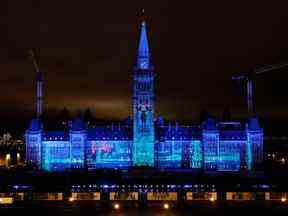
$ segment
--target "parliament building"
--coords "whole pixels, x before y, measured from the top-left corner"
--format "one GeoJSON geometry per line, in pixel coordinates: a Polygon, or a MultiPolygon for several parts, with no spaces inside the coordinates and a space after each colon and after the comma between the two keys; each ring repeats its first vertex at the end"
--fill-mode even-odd
{"type": "Polygon", "coordinates": [[[228,171],[237,172],[241,170],[253,171],[262,164],[263,156],[263,131],[259,124],[257,117],[249,117],[245,123],[236,121],[218,121],[210,116],[200,124],[183,125],[164,122],[162,118],[155,116],[155,72],[152,64],[148,41],[146,21],[142,21],[140,27],[140,37],[135,66],[133,73],[133,96],[132,100],[133,112],[131,121],[115,125],[111,124],[91,126],[85,123],[82,118],[77,118],[71,122],[68,130],[58,131],[45,131],[41,118],[43,100],[42,95],[43,75],[38,71],[37,81],[37,118],[33,119],[25,134],[26,142],[26,158],[27,162],[35,164],[41,169],[49,171],[63,171],[67,169],[107,169],[111,168],[126,169],[132,167],[151,167],[157,169],[201,169],[205,171],[228,171]]]}

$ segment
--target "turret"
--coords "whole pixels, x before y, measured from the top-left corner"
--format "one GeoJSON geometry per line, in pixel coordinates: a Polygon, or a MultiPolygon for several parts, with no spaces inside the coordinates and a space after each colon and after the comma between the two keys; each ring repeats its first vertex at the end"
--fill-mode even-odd
{"type": "Polygon", "coordinates": [[[87,133],[86,126],[82,118],[77,118],[72,122],[70,130],[70,154],[71,164],[71,168],[84,168],[85,166],[85,148],[87,141],[87,133]]]}
{"type": "Polygon", "coordinates": [[[25,134],[26,144],[26,162],[30,164],[36,165],[40,168],[41,168],[42,156],[42,136],[43,128],[42,123],[40,119],[32,119],[29,129],[27,130],[25,134]]]}
{"type": "Polygon", "coordinates": [[[215,119],[212,117],[208,116],[206,120],[202,124],[202,135],[203,157],[204,161],[203,159],[204,166],[203,167],[205,171],[215,171],[217,170],[217,166],[219,153],[219,131],[217,127],[217,123],[215,119]]]}
{"type": "Polygon", "coordinates": [[[254,170],[259,168],[262,167],[263,161],[263,130],[260,126],[259,121],[257,117],[254,116],[249,118],[247,123],[246,126],[247,139],[245,155],[248,170],[254,170]]]}

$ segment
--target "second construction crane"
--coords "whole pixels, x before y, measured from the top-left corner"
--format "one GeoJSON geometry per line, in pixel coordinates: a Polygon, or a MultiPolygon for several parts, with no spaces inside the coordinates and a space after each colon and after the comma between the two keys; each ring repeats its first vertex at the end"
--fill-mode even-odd
{"type": "Polygon", "coordinates": [[[255,69],[247,73],[239,74],[232,76],[232,80],[241,80],[245,82],[246,86],[246,90],[247,94],[246,95],[246,99],[248,114],[250,115],[254,115],[255,113],[254,95],[255,81],[256,76],[266,72],[278,69],[288,66],[288,62],[282,62],[284,63],[275,64],[255,69]]]}
{"type": "Polygon", "coordinates": [[[36,83],[37,87],[36,104],[36,108],[37,112],[36,114],[37,118],[41,118],[43,114],[43,74],[40,70],[33,51],[32,48],[30,51],[29,49],[29,54],[33,62],[34,67],[36,72],[36,83]]]}

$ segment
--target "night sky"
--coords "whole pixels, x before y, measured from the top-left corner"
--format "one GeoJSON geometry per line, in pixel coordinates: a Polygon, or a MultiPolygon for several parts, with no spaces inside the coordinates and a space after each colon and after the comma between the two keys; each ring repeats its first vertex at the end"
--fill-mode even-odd
{"type": "MultiPolygon", "coordinates": [[[[225,106],[230,105],[232,117],[239,118],[246,115],[246,107],[243,95],[243,87],[236,82],[232,82],[231,74],[246,72],[253,68],[288,60],[288,1],[236,1],[186,1],[194,4],[186,5],[181,1],[160,0],[156,1],[49,1],[45,0],[31,1],[15,1],[1,0],[0,23],[0,69],[1,73],[0,84],[0,118],[33,116],[35,96],[35,73],[31,60],[28,56],[28,50],[33,47],[45,77],[45,109],[51,111],[66,107],[75,113],[88,107],[93,111],[96,117],[107,119],[121,119],[131,114],[132,77],[139,32],[139,14],[143,7],[146,11],[151,51],[156,71],[156,112],[169,119],[189,120],[199,119],[199,112],[204,107],[219,118],[225,106]]],[[[284,70],[270,72],[258,78],[256,86],[256,109],[261,116],[271,119],[288,118],[288,93],[287,89],[288,77],[288,67],[284,70]]]]}

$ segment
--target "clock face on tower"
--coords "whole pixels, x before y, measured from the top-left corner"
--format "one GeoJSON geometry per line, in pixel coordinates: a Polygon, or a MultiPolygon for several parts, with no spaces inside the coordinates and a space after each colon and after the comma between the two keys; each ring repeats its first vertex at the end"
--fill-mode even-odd
{"type": "Polygon", "coordinates": [[[143,69],[147,69],[148,67],[148,61],[146,60],[142,60],[140,64],[140,68],[143,69]]]}

